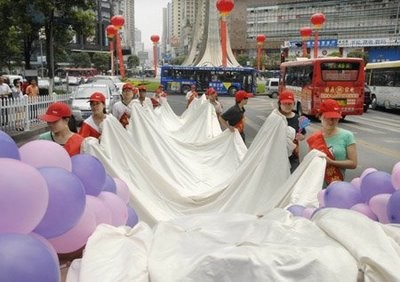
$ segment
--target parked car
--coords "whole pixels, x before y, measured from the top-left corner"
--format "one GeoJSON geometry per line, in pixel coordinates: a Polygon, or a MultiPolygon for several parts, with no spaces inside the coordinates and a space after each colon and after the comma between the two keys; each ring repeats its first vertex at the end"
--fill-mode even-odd
{"type": "Polygon", "coordinates": [[[86,84],[90,83],[91,84],[104,84],[108,85],[113,95],[121,94],[121,91],[120,93],[119,89],[114,81],[111,76],[95,76],[90,78],[89,78],[86,83],[86,84]]]}
{"type": "Polygon", "coordinates": [[[266,81],[266,95],[267,95],[272,98],[276,98],[278,95],[279,78],[268,78],[266,81]]]}
{"type": "Polygon", "coordinates": [[[364,91],[364,112],[367,112],[372,102],[372,94],[371,90],[367,84],[365,84],[364,91]]]}
{"type": "Polygon", "coordinates": [[[122,93],[122,88],[125,83],[126,82],[122,82],[118,76],[102,75],[96,75],[96,76],[89,78],[87,82],[92,82],[100,80],[108,79],[112,81],[116,86],[120,93],[122,93]]]}
{"type": "Polygon", "coordinates": [[[89,97],[95,92],[101,92],[106,98],[106,109],[107,113],[110,113],[114,103],[120,100],[120,95],[113,93],[107,84],[82,84],[76,88],[71,97],[72,101],[71,105],[72,109],[72,112],[78,126],[87,118],[91,115],[91,110],[89,102],[89,97]]]}

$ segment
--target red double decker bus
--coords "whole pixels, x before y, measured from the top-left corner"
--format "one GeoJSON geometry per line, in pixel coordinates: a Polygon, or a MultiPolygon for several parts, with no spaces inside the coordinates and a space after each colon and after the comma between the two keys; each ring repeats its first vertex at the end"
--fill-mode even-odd
{"type": "Polygon", "coordinates": [[[356,58],[328,58],[307,59],[282,63],[280,67],[281,73],[279,91],[280,92],[284,89],[292,90],[295,94],[296,99],[295,106],[298,113],[310,116],[315,116],[320,105],[324,99],[332,99],[337,100],[342,109],[342,114],[343,118],[347,115],[362,115],[364,103],[364,63],[362,59],[356,58]]]}

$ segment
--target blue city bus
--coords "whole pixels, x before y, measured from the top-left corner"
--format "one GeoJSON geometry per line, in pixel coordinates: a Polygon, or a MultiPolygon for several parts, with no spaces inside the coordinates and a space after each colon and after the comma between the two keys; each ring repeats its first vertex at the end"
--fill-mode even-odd
{"type": "Polygon", "coordinates": [[[256,69],[247,67],[205,67],[185,66],[165,65],[161,67],[161,83],[166,91],[170,93],[177,93],[184,94],[191,89],[191,85],[196,85],[196,91],[201,93],[206,91],[209,87],[213,87],[219,95],[234,95],[236,91],[241,90],[254,94],[256,93],[256,88],[257,84],[256,77],[257,72],[256,69]]]}

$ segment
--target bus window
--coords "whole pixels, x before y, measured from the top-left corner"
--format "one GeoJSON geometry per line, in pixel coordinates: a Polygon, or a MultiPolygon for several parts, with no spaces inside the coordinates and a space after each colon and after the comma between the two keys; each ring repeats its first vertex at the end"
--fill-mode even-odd
{"type": "Polygon", "coordinates": [[[326,63],[324,62],[322,63],[321,64],[321,76],[323,81],[354,81],[358,79],[359,75],[360,64],[358,63],[333,62],[326,63]]]}

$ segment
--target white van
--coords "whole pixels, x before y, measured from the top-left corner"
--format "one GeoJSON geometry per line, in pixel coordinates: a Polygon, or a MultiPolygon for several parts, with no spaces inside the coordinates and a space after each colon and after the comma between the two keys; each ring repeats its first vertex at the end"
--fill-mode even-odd
{"type": "Polygon", "coordinates": [[[266,94],[267,95],[272,98],[276,98],[278,95],[279,78],[268,78],[266,81],[266,86],[265,90],[266,94]]]}

